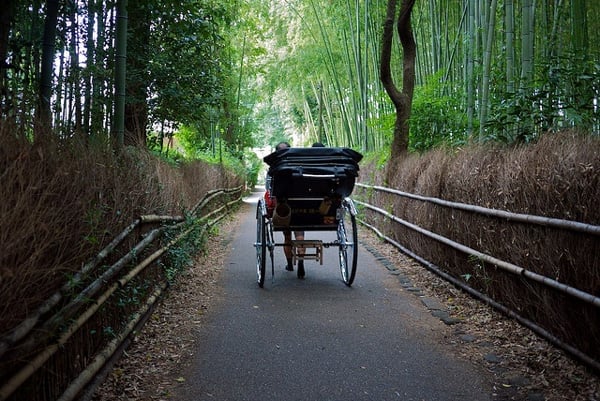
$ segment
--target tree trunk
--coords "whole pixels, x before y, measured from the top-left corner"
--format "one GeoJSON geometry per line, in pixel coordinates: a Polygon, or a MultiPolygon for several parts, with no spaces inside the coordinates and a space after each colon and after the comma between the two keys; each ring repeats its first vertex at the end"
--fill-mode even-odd
{"type": "Polygon", "coordinates": [[[52,92],[52,84],[55,47],[55,43],[59,4],[58,0],[48,0],[46,3],[46,13],[43,38],[43,44],[41,66],[41,71],[38,106],[36,116],[36,123],[35,136],[37,140],[42,136],[44,131],[51,127],[51,116],[50,103],[52,92]]]}
{"type": "MultiPolygon", "coordinates": [[[[534,28],[534,15],[533,0],[523,0],[522,9],[522,24],[521,67],[521,76],[520,89],[521,95],[524,99],[528,99],[532,95],[533,89],[533,73],[535,29],[534,28]]],[[[533,118],[528,116],[522,123],[520,130],[526,137],[534,134],[535,126],[533,118]]]]}
{"type": "Polygon", "coordinates": [[[396,11],[397,0],[389,0],[388,3],[382,39],[380,74],[381,81],[396,110],[396,115],[389,167],[394,166],[398,160],[405,156],[408,150],[409,128],[408,122],[411,110],[415,79],[416,46],[411,27],[411,12],[416,0],[403,0],[397,22],[397,30],[402,46],[404,54],[403,61],[403,84],[402,91],[398,90],[393,80],[391,72],[391,56],[393,37],[393,27],[396,11]]]}
{"type": "Polygon", "coordinates": [[[467,133],[470,138],[472,137],[474,129],[475,101],[475,81],[474,70],[475,48],[476,44],[475,35],[476,28],[475,19],[475,7],[474,0],[468,0],[468,14],[466,27],[467,31],[466,62],[466,77],[465,75],[467,97],[466,101],[467,117],[467,133]]]}
{"type": "Polygon", "coordinates": [[[70,19],[71,21],[70,44],[69,48],[71,64],[70,69],[71,82],[73,86],[71,105],[73,108],[74,122],[69,118],[69,124],[71,124],[77,136],[82,134],[82,119],[81,88],[81,77],[79,63],[79,51],[78,47],[79,39],[77,14],[78,16],[78,6],[74,1],[70,6],[70,19]]]}
{"type": "Polygon", "coordinates": [[[114,115],[113,127],[114,141],[115,146],[119,150],[123,148],[124,144],[125,99],[126,75],[127,34],[127,0],[117,0],[116,44],[115,63],[114,115]]]}
{"type": "Polygon", "coordinates": [[[14,14],[15,4],[15,0],[7,0],[5,5],[0,8],[0,115],[3,119],[7,117],[7,111],[5,108],[9,103],[7,71],[9,67],[8,63],[5,61],[8,54],[9,35],[14,14]]]}
{"type": "Polygon", "coordinates": [[[515,77],[514,73],[515,69],[514,46],[514,37],[515,33],[514,18],[514,5],[513,0],[506,0],[504,5],[505,7],[505,32],[506,76],[506,92],[509,94],[515,94],[515,77]]]}
{"type": "Polygon", "coordinates": [[[533,76],[534,37],[533,0],[524,0],[522,6],[522,32],[521,61],[521,82],[520,89],[527,95],[530,89],[533,76]]]}
{"type": "Polygon", "coordinates": [[[104,122],[105,119],[109,113],[106,109],[111,110],[107,105],[107,99],[102,95],[107,84],[106,82],[108,78],[99,72],[103,70],[105,66],[106,57],[106,53],[104,49],[106,27],[104,23],[104,12],[105,8],[102,0],[97,0],[96,5],[97,16],[96,21],[96,26],[97,38],[96,40],[92,72],[91,73],[91,86],[92,90],[90,112],[90,135],[97,135],[105,131],[107,127],[104,122]]]}
{"type": "Polygon", "coordinates": [[[480,125],[479,136],[481,140],[484,136],[485,130],[485,126],[487,119],[487,115],[489,107],[490,78],[491,68],[491,62],[494,39],[497,0],[491,0],[487,29],[484,55],[483,70],[482,93],[480,107],[480,125]]]}
{"type": "Polygon", "coordinates": [[[95,57],[94,37],[95,13],[95,0],[88,0],[87,10],[86,41],[86,70],[84,80],[84,99],[83,122],[83,131],[89,136],[91,132],[90,124],[92,101],[92,79],[91,77],[93,69],[95,57]]]}
{"type": "Polygon", "coordinates": [[[124,141],[125,145],[145,147],[147,142],[146,131],[148,120],[147,89],[149,85],[149,79],[147,73],[151,49],[149,49],[150,35],[150,13],[146,0],[129,0],[128,7],[129,24],[127,68],[127,76],[126,85],[127,101],[125,107],[125,122],[124,141]]]}

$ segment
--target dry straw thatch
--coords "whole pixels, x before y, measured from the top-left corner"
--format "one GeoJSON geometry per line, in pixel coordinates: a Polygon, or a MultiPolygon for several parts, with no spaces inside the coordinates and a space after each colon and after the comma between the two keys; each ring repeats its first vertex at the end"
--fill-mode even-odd
{"type": "Polygon", "coordinates": [[[16,136],[7,124],[3,124],[0,129],[0,334],[5,333],[24,319],[29,311],[33,310],[50,296],[117,234],[142,214],[180,215],[191,208],[208,190],[220,187],[233,187],[239,185],[237,178],[218,167],[197,162],[176,168],[142,150],[130,148],[116,156],[108,147],[81,143],[76,140],[49,140],[33,145],[27,140],[16,136]]]}

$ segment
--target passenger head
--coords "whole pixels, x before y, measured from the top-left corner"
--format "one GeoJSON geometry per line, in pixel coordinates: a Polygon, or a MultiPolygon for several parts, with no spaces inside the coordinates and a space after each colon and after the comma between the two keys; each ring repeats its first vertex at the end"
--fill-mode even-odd
{"type": "Polygon", "coordinates": [[[325,147],[325,145],[320,142],[316,142],[312,144],[312,147],[325,147]]]}
{"type": "Polygon", "coordinates": [[[278,143],[275,148],[276,151],[283,150],[281,149],[286,149],[291,147],[289,143],[284,141],[278,143]]]}

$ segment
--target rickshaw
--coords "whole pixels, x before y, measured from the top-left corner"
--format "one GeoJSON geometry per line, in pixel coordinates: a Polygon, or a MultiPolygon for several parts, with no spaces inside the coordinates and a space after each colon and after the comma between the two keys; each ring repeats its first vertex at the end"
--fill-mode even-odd
{"type": "Polygon", "coordinates": [[[255,242],[257,279],[259,287],[264,287],[268,251],[271,262],[271,275],[274,279],[274,251],[276,247],[291,246],[294,264],[299,260],[313,260],[323,265],[323,248],[337,247],[339,257],[339,266],[343,282],[348,286],[352,285],[356,274],[358,247],[356,209],[350,196],[359,172],[358,162],[363,158],[361,154],[349,148],[335,147],[312,147],[310,148],[287,148],[272,153],[263,159],[269,165],[265,197],[259,199],[256,214],[257,225],[255,242]],[[279,243],[274,240],[274,233],[279,231],[332,231],[337,233],[337,239],[328,242],[321,240],[293,240],[288,245],[284,242],[279,243]]]}

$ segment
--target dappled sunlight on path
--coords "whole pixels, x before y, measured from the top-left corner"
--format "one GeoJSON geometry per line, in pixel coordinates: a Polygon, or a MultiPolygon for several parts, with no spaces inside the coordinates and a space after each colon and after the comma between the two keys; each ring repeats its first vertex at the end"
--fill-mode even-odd
{"type": "Polygon", "coordinates": [[[264,191],[263,187],[255,186],[252,192],[247,196],[243,197],[243,202],[251,204],[255,204],[259,201],[257,200],[264,195],[264,191]]]}

